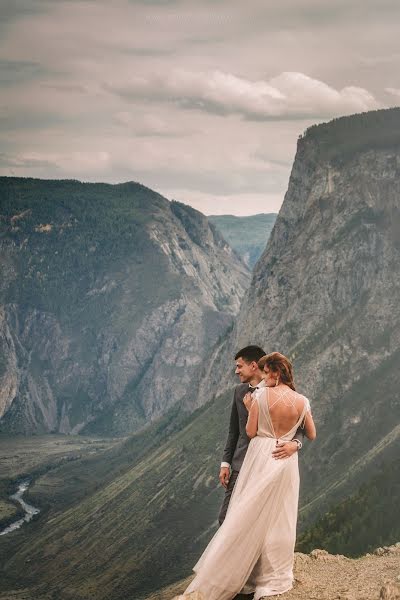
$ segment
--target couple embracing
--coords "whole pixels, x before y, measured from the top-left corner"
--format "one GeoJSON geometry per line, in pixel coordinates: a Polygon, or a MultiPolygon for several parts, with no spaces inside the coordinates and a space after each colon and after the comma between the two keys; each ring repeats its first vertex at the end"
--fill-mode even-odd
{"type": "Polygon", "coordinates": [[[242,383],[235,388],[228,435],[220,471],[220,480],[226,491],[219,517],[220,526],[193,569],[196,575],[184,593],[184,598],[190,597],[191,592],[198,592],[206,600],[232,600],[238,594],[252,594],[256,600],[284,593],[293,587],[293,566],[299,491],[298,451],[301,447],[304,434],[310,441],[316,438],[316,432],[308,399],[295,391],[292,365],[284,355],[274,352],[267,355],[259,346],[248,346],[236,353],[236,372],[242,383]]]}

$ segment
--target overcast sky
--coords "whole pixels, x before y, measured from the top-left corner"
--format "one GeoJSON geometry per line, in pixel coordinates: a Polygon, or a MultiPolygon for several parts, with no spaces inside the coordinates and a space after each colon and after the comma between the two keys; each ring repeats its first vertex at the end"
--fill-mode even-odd
{"type": "Polygon", "coordinates": [[[341,115],[400,105],[400,0],[63,0],[0,0],[0,123],[1,129],[0,174],[48,178],[66,178],[107,182],[138,181],[168,197],[194,206],[206,214],[249,214],[278,211],[285,193],[299,135],[310,125],[341,115]]]}

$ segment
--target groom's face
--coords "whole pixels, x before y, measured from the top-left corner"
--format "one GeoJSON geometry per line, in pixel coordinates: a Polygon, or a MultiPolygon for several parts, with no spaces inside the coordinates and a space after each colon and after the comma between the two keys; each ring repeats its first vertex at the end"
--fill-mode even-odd
{"type": "Polygon", "coordinates": [[[235,373],[239,376],[241,383],[245,383],[249,382],[254,375],[258,368],[257,363],[254,361],[249,363],[242,358],[240,356],[236,361],[236,366],[235,373]]]}

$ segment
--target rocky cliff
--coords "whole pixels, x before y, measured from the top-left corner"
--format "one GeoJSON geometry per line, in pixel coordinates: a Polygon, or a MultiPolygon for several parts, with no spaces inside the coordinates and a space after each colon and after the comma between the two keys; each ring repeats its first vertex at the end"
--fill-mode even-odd
{"type": "MultiPolygon", "coordinates": [[[[284,598],[290,600],[400,600],[400,580],[397,574],[400,558],[400,543],[391,546],[377,548],[372,554],[368,554],[358,559],[351,559],[342,555],[333,555],[321,549],[315,549],[309,554],[295,553],[294,574],[295,578],[293,589],[284,594],[284,598]]],[[[173,596],[180,590],[185,589],[192,578],[188,579],[150,596],[145,600],[202,600],[206,600],[202,594],[197,592],[186,595],[173,596]]],[[[238,595],[235,600],[250,600],[252,596],[238,595]]]]}
{"type": "Polygon", "coordinates": [[[395,455],[399,442],[400,405],[398,392],[400,381],[397,366],[399,358],[400,322],[400,108],[345,117],[311,128],[300,138],[286,196],[265,251],[254,269],[252,281],[230,335],[221,345],[214,358],[215,366],[201,382],[201,397],[210,397],[222,372],[229,372],[234,350],[249,343],[259,343],[267,351],[278,350],[290,356],[294,363],[298,388],[310,397],[319,431],[318,442],[305,447],[303,454],[303,516],[315,517],[315,511],[324,510],[326,500],[338,501],[350,481],[362,479],[361,473],[395,455]]]}
{"type": "Polygon", "coordinates": [[[86,184],[75,181],[47,181],[28,179],[0,178],[0,247],[1,265],[0,288],[0,429],[12,432],[101,432],[109,434],[128,433],[159,416],[186,395],[189,384],[205,355],[232,322],[249,279],[247,269],[218,232],[200,212],[177,202],[171,203],[158,194],[136,183],[116,185],[86,184]]]}
{"type": "Polygon", "coordinates": [[[251,284],[243,302],[233,330],[217,360],[218,366],[203,383],[203,394],[207,397],[222,370],[226,371],[232,363],[232,351],[249,343],[259,343],[267,351],[280,350],[294,361],[297,387],[311,399],[318,428],[318,442],[306,445],[303,454],[303,517],[315,518],[315,513],[326,508],[325,501],[337,501],[350,482],[358,481],[370,468],[395,456],[400,440],[399,360],[400,324],[400,108],[345,117],[309,129],[300,139],[285,199],[265,251],[255,267],[251,284]]]}

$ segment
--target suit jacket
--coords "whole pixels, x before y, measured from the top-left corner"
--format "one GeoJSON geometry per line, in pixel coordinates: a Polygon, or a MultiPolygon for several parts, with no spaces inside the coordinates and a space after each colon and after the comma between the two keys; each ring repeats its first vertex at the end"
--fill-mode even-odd
{"type": "MultiPolygon", "coordinates": [[[[229,431],[223,455],[222,461],[230,464],[233,471],[239,471],[243,463],[250,440],[246,432],[246,427],[248,416],[248,412],[243,402],[244,397],[250,386],[246,382],[235,387],[229,425],[229,431]]],[[[300,427],[296,433],[295,437],[303,439],[304,435],[303,431],[300,427]]]]}

